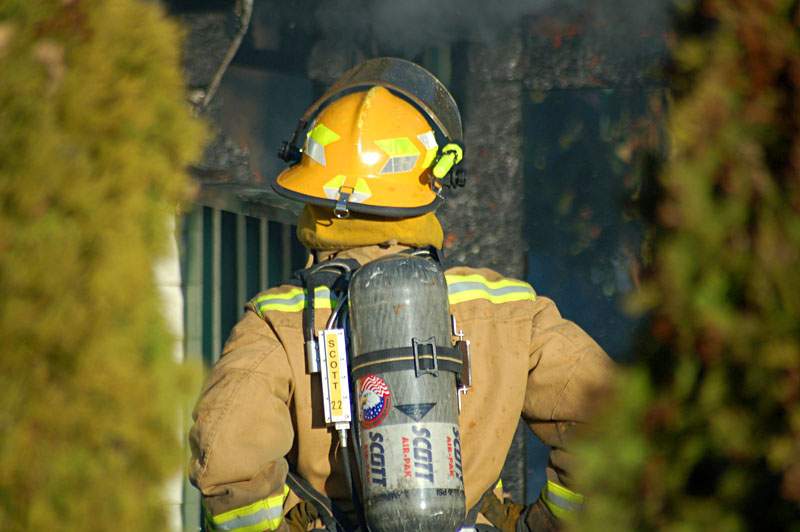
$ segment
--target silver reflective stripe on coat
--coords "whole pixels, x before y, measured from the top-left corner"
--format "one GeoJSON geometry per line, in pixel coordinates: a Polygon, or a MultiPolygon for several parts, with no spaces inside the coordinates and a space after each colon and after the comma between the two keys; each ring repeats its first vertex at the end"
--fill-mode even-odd
{"type": "Polygon", "coordinates": [[[500,303],[524,300],[535,300],[535,293],[529,284],[522,281],[507,279],[502,279],[498,281],[490,281],[478,274],[464,275],[447,274],[446,278],[448,283],[448,293],[451,304],[478,299],[486,299],[493,303],[500,303]]]}
{"type": "Polygon", "coordinates": [[[281,519],[283,514],[283,505],[271,508],[259,510],[255,513],[248,515],[239,517],[220,523],[211,522],[214,531],[235,531],[261,523],[281,519]]]}
{"type": "Polygon", "coordinates": [[[522,292],[529,292],[529,290],[519,286],[511,286],[496,288],[490,288],[485,284],[478,282],[459,282],[448,286],[450,295],[452,295],[473,290],[478,290],[486,292],[491,295],[497,297],[509,294],[514,294],[522,292]]]}
{"type": "Polygon", "coordinates": [[[283,492],[243,507],[234,509],[216,516],[211,516],[205,504],[206,529],[218,532],[260,532],[276,530],[280,527],[283,517],[283,503],[289,492],[289,485],[284,485],[283,492]]]}
{"type": "Polygon", "coordinates": [[[557,518],[564,518],[570,515],[573,515],[582,509],[584,499],[583,495],[574,492],[552,481],[548,480],[542,492],[542,498],[547,506],[557,518]]]}
{"type": "Polygon", "coordinates": [[[548,490],[547,494],[547,498],[549,502],[557,506],[563,510],[569,511],[574,513],[580,511],[582,508],[582,503],[572,501],[566,498],[562,497],[550,490],[548,490]]]}

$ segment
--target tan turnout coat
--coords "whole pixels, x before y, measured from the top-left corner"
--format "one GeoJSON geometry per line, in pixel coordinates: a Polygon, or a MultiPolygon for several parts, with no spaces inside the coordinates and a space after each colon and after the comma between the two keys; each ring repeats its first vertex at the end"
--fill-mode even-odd
{"type": "MultiPolygon", "coordinates": [[[[319,381],[307,374],[302,329],[302,305],[278,305],[282,295],[297,293],[298,287],[284,285],[265,291],[248,304],[245,315],[231,333],[221,357],[208,376],[194,413],[195,423],[189,434],[193,453],[190,468],[191,481],[201,490],[206,511],[214,517],[282,493],[289,460],[312,486],[346,509],[351,507],[336,435],[324,424],[319,381]]],[[[535,295],[527,283],[507,279],[492,270],[457,267],[446,270],[448,285],[478,288],[451,295],[451,311],[471,343],[473,386],[464,397],[459,417],[467,508],[471,508],[498,479],[520,417],[551,450],[547,471],[548,479],[570,489],[574,467],[566,450],[568,428],[588,420],[588,398],[593,389],[607,382],[612,364],[601,348],[579,327],[562,317],[551,299],[535,295]]],[[[338,253],[338,257],[365,262],[399,249],[373,246],[338,253]]],[[[323,329],[331,311],[316,308],[316,330],[323,329]]],[[[299,500],[291,492],[284,501],[284,514],[299,500]]]]}

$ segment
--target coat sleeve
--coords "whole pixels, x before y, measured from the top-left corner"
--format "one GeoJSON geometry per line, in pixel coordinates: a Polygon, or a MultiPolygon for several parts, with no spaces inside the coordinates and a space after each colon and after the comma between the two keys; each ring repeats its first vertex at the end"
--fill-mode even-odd
{"type": "Polygon", "coordinates": [[[598,344],[573,322],[562,318],[553,301],[545,297],[537,297],[535,302],[526,394],[523,409],[523,418],[537,437],[550,448],[550,457],[547,467],[547,482],[538,503],[542,503],[559,518],[581,508],[583,496],[572,491],[574,466],[569,450],[570,436],[579,425],[591,421],[591,407],[593,395],[609,384],[614,364],[598,344]]]}
{"type": "Polygon", "coordinates": [[[294,436],[288,406],[294,384],[286,353],[269,325],[256,314],[252,306],[248,305],[245,315],[232,331],[220,359],[210,371],[193,414],[194,424],[189,433],[192,454],[189,471],[190,480],[201,491],[207,529],[241,532],[257,532],[282,529],[283,503],[288,489],[284,484],[288,468],[284,457],[290,450],[294,436]]]}

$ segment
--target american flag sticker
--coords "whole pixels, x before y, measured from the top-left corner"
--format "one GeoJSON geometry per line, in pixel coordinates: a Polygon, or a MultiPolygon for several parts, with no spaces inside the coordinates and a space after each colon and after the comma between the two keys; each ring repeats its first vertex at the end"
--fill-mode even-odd
{"type": "Polygon", "coordinates": [[[360,380],[359,391],[359,421],[361,426],[366,429],[373,428],[379,425],[385,418],[390,408],[391,400],[391,395],[388,387],[384,381],[379,377],[375,375],[369,375],[364,377],[360,380]]]}

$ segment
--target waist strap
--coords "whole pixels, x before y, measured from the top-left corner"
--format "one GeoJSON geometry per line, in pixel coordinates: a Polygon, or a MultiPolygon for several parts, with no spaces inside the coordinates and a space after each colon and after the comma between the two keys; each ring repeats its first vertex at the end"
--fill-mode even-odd
{"type": "MultiPolygon", "coordinates": [[[[309,502],[314,506],[326,527],[329,532],[357,532],[361,529],[354,527],[345,514],[329,499],[315,489],[291,467],[286,479],[286,483],[300,498],[309,502]]],[[[472,529],[476,531],[476,521],[486,494],[495,488],[493,484],[468,512],[461,530],[467,531],[472,529]]]]}

